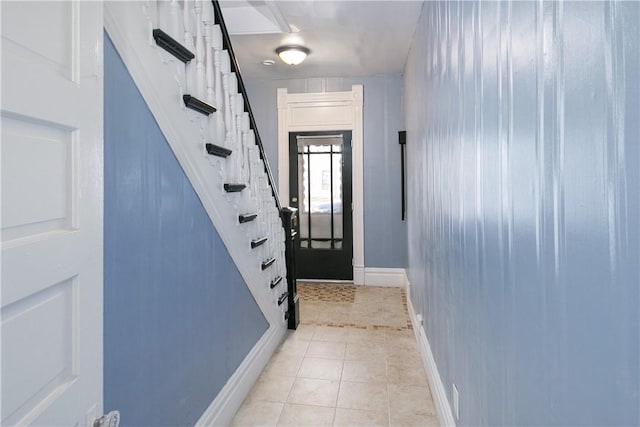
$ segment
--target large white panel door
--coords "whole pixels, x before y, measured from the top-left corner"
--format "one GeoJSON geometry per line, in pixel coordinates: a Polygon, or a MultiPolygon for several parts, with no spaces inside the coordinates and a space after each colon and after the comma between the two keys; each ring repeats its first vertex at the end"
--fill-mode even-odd
{"type": "Polygon", "coordinates": [[[102,3],[89,1],[35,2],[15,2],[1,1],[0,5],[2,42],[1,55],[1,230],[2,251],[1,294],[1,422],[2,426],[19,425],[65,426],[87,425],[94,415],[102,412],[102,219],[103,182],[102,125],[103,86],[102,55],[102,3]]]}

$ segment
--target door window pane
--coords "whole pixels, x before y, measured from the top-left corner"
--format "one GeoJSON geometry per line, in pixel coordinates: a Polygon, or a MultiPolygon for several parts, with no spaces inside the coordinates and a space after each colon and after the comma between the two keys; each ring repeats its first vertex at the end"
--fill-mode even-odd
{"type": "Polygon", "coordinates": [[[342,179],[342,135],[320,137],[298,136],[298,194],[300,214],[300,229],[301,247],[317,249],[325,249],[340,248],[343,235],[342,179]]]}

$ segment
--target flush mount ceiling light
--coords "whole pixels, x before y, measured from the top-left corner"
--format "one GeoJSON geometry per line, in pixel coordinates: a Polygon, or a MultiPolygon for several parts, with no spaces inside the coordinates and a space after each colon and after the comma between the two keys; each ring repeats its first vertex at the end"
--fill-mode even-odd
{"type": "Polygon", "coordinates": [[[301,63],[306,57],[310,53],[309,49],[303,46],[297,45],[285,45],[277,48],[275,52],[278,54],[282,61],[290,65],[297,65],[301,63]]]}

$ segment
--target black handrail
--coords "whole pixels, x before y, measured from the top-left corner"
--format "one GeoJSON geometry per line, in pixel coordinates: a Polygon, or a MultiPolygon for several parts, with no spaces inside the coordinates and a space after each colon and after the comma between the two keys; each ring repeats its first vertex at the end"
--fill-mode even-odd
{"type": "Polygon", "coordinates": [[[250,127],[254,132],[256,145],[258,145],[260,157],[263,162],[268,179],[277,209],[280,211],[281,207],[275,183],[264,149],[250,104],[240,71],[231,43],[229,34],[226,25],[222,16],[222,12],[218,0],[211,0],[214,8],[216,24],[220,25],[223,39],[223,48],[227,50],[230,58],[231,71],[236,73],[238,88],[244,99],[244,109],[249,115],[250,127]]]}

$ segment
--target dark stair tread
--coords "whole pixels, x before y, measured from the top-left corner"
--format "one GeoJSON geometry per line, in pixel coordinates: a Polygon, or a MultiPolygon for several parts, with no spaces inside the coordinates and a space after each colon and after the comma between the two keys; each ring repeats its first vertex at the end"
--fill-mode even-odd
{"type": "Polygon", "coordinates": [[[243,184],[237,184],[225,183],[224,186],[224,190],[229,193],[235,192],[239,192],[245,189],[247,185],[243,184]]]}
{"type": "Polygon", "coordinates": [[[270,284],[270,289],[272,289],[276,287],[282,280],[282,276],[278,276],[272,280],[270,284]]]}
{"type": "Polygon", "coordinates": [[[210,114],[216,111],[215,107],[189,94],[183,95],[183,99],[185,106],[196,111],[208,116],[210,114]]]}
{"type": "Polygon", "coordinates": [[[184,63],[188,62],[196,56],[179,42],[172,38],[171,36],[160,29],[153,29],[152,33],[155,41],[157,45],[165,50],[184,63]]]}
{"type": "Polygon", "coordinates": [[[281,305],[287,298],[289,294],[288,292],[284,292],[278,299],[278,305],[281,305]]]}
{"type": "Polygon", "coordinates": [[[262,270],[264,270],[270,266],[275,262],[275,257],[272,257],[262,262],[261,266],[262,270]]]}
{"type": "Polygon", "coordinates": [[[267,237],[263,237],[261,238],[255,239],[251,241],[251,249],[256,248],[260,246],[266,242],[268,238],[267,237]]]}
{"type": "Polygon", "coordinates": [[[244,223],[252,221],[256,218],[258,214],[256,213],[246,213],[244,214],[240,214],[238,218],[240,223],[244,223]]]}
{"type": "Polygon", "coordinates": [[[206,143],[205,148],[206,146],[207,153],[210,155],[216,156],[224,158],[228,157],[232,152],[233,151],[224,147],[220,146],[210,143],[206,143]]]}

